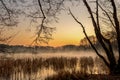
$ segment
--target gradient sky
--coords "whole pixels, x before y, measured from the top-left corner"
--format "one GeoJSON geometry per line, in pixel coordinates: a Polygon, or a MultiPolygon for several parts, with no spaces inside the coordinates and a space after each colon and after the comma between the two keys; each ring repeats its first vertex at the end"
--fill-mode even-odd
{"type": "MultiPolygon", "coordinates": [[[[46,44],[42,44],[40,45],[49,46],[59,46],[71,44],[78,45],[80,44],[80,38],[81,40],[84,36],[82,29],[79,24],[75,22],[73,18],[70,15],[69,16],[67,11],[62,11],[60,15],[58,16],[59,20],[57,21],[60,23],[54,23],[56,22],[51,23],[51,25],[49,26],[56,27],[56,31],[53,34],[53,40],[50,41],[48,45],[46,44]]],[[[36,27],[35,26],[31,26],[30,23],[28,23],[26,19],[25,20],[18,25],[18,26],[8,32],[12,33],[10,32],[14,33],[18,33],[14,38],[9,44],[14,45],[22,45],[29,46],[32,42],[34,38],[35,32],[36,27]]],[[[91,35],[93,35],[93,30],[90,19],[88,18],[89,16],[86,9],[83,5],[81,2],[80,6],[76,7],[75,5],[75,8],[70,6],[67,7],[71,7],[71,9],[73,13],[80,21],[84,24],[88,34],[91,35]]]]}

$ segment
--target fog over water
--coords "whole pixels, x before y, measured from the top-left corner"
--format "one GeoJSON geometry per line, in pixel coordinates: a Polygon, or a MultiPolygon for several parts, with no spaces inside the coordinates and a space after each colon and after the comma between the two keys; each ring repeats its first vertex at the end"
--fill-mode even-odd
{"type": "Polygon", "coordinates": [[[20,59],[23,58],[42,58],[40,57],[44,58],[57,57],[78,57],[76,58],[85,57],[83,56],[87,57],[92,56],[90,57],[94,57],[98,56],[94,53],[96,52],[90,51],[72,51],[68,52],[63,52],[49,53],[35,53],[37,54],[31,53],[13,53],[7,54],[9,53],[5,54],[2,54],[1,52],[0,56],[8,58],[20,59]]]}

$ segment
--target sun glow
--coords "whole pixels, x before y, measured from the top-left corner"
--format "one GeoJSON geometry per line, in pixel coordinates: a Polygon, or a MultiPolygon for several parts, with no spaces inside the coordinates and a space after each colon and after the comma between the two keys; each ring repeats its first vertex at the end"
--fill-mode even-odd
{"type": "MultiPolygon", "coordinates": [[[[50,40],[48,45],[46,44],[41,43],[43,44],[41,44],[39,45],[48,46],[55,46],[53,47],[65,45],[69,44],[78,45],[80,44],[80,41],[84,36],[81,26],[77,23],[75,22],[73,18],[69,15],[68,14],[67,12],[63,12],[58,16],[59,20],[59,23],[55,23],[55,22],[52,23],[48,26],[55,27],[56,27],[56,31],[53,34],[53,40],[50,40]]],[[[23,22],[15,29],[12,30],[15,31],[19,32],[19,34],[12,40],[10,44],[15,45],[26,45],[26,46],[30,45],[35,38],[36,28],[36,27],[38,24],[33,25],[31,26],[28,20],[27,20],[23,22]]],[[[84,19],[89,17],[88,16],[84,17],[80,15],[84,14],[81,12],[83,11],[85,16],[86,14],[87,16],[87,12],[84,12],[84,8],[83,10],[82,8],[80,12],[78,12],[79,11],[75,9],[71,10],[73,11],[75,15],[78,15],[76,16],[80,18],[78,19],[83,23],[88,34],[88,35],[92,35],[94,33],[93,30],[95,30],[90,27],[92,26],[90,21],[89,19],[87,20],[84,19]],[[79,13],[79,15],[77,14],[79,13]],[[77,11],[74,11],[75,10],[77,11]]]]}

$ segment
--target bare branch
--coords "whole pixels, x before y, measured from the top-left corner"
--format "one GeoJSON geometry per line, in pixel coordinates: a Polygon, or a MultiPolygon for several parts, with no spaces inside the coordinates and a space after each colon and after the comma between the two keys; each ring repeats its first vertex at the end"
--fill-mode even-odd
{"type": "Polygon", "coordinates": [[[118,62],[120,65],[120,25],[117,14],[117,10],[114,0],[110,0],[111,3],[113,8],[113,17],[115,25],[115,27],[117,35],[117,42],[118,46],[119,58],[118,62]]]}
{"type": "Polygon", "coordinates": [[[9,20],[11,16],[11,15],[10,11],[7,7],[5,3],[4,4],[3,0],[0,0],[2,4],[6,10],[9,16],[9,20]]]}
{"type": "Polygon", "coordinates": [[[98,5],[101,9],[104,13],[105,11],[105,13],[107,16],[113,27],[115,28],[115,26],[112,20],[107,11],[103,8],[102,7],[98,2],[98,5]]]}
{"type": "MultiPolygon", "coordinates": [[[[46,24],[46,18],[47,20],[46,15],[44,11],[43,7],[41,3],[41,0],[38,0],[39,8],[41,12],[42,16],[43,17],[39,17],[41,18],[41,23],[38,27],[38,31],[37,34],[36,32],[37,36],[34,41],[31,43],[35,43],[34,42],[37,43],[37,44],[42,42],[48,44],[49,40],[53,39],[52,38],[52,34],[55,29],[56,28],[51,27],[47,27],[46,24]]],[[[32,17],[34,18],[33,15],[32,17]]]]}
{"type": "Polygon", "coordinates": [[[109,63],[107,61],[97,50],[90,40],[88,36],[84,27],[82,23],[77,20],[69,8],[69,11],[74,20],[79,24],[80,24],[83,30],[83,32],[84,34],[91,46],[99,57],[104,61],[107,66],[108,67],[109,67],[109,63]]]}
{"type": "Polygon", "coordinates": [[[101,32],[99,21],[99,9],[98,4],[98,0],[96,0],[96,20],[98,21],[96,21],[98,28],[99,31],[101,32]]]}
{"type": "MultiPolygon", "coordinates": [[[[110,44],[108,39],[104,38],[104,36],[103,36],[98,28],[97,22],[96,22],[92,13],[92,12],[91,8],[86,0],[83,0],[84,3],[87,9],[89,14],[90,14],[92,23],[93,23],[93,28],[94,26],[96,36],[103,49],[105,52],[110,63],[110,67],[114,67],[112,66],[116,65],[116,61],[114,55],[113,57],[113,52],[110,52],[112,51],[108,49],[113,47],[109,47],[110,44]],[[108,44],[105,43],[106,41],[107,43],[108,44]]],[[[97,13],[97,15],[98,15],[98,14],[97,13]]]]}

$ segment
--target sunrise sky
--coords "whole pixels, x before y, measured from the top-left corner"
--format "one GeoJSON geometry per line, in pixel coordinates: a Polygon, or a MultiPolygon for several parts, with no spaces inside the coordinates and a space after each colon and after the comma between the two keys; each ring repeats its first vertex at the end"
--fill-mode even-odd
{"type": "MultiPolygon", "coordinates": [[[[56,31],[53,34],[53,40],[51,40],[50,39],[49,44],[39,44],[42,46],[52,46],[56,47],[59,46],[72,44],[75,45],[79,45],[80,43],[80,41],[83,37],[84,39],[84,36],[81,26],[77,23],[75,21],[71,16],[71,15],[67,14],[70,13],[66,10],[65,11],[61,11],[61,12],[57,17],[59,18],[58,23],[54,22],[50,23],[48,26],[52,27],[56,27],[56,31]]],[[[39,23],[37,24],[31,25],[28,19],[24,18],[23,19],[21,15],[21,19],[20,22],[17,27],[8,28],[5,32],[4,30],[5,34],[2,36],[9,36],[7,35],[18,34],[8,43],[11,45],[23,45],[27,46],[31,45],[32,41],[35,39],[36,27],[39,23]]],[[[66,9],[72,9],[71,10],[72,12],[75,16],[85,27],[86,31],[88,35],[94,35],[94,29],[93,29],[89,14],[88,13],[86,8],[82,2],[81,0],[78,7],[78,4],[77,6],[78,2],[76,5],[73,5],[69,3],[66,3],[66,9]]],[[[91,5],[93,12],[95,9],[95,4],[91,3],[90,2],[90,7],[91,5]]],[[[120,2],[120,0],[116,0],[116,2],[120,2]]]]}
{"type": "MultiPolygon", "coordinates": [[[[56,27],[56,31],[53,34],[53,40],[50,41],[48,45],[46,44],[42,44],[40,45],[49,46],[55,46],[53,47],[59,46],[71,44],[78,45],[80,44],[80,38],[81,40],[84,36],[82,29],[79,24],[75,22],[73,18],[70,15],[69,16],[67,11],[62,11],[60,15],[57,17],[59,18],[58,23],[52,22],[49,26],[56,27]]],[[[29,24],[25,18],[18,26],[8,32],[13,33],[18,33],[14,38],[9,44],[14,45],[22,45],[29,46],[32,42],[34,38],[36,26],[31,26],[30,23],[29,24]]],[[[83,3],[80,3],[80,6],[77,7],[69,6],[71,9],[71,10],[76,17],[84,24],[88,34],[91,35],[93,35],[93,30],[89,16],[86,9],[83,5],[83,3]]]]}
{"type": "MultiPolygon", "coordinates": [[[[50,46],[55,46],[53,47],[59,46],[71,44],[75,45],[79,45],[80,43],[80,38],[81,40],[84,36],[82,29],[79,24],[75,22],[73,18],[72,19],[71,15],[68,15],[68,11],[62,11],[61,14],[58,15],[59,21],[58,19],[58,23],[54,22],[53,22],[48,26],[55,27],[56,27],[56,31],[53,34],[53,40],[50,41],[49,44],[41,44],[39,45],[50,46]]],[[[9,29],[7,34],[17,33],[17,35],[13,38],[9,44],[12,45],[23,45],[27,46],[31,45],[32,42],[34,38],[36,30],[36,25],[30,25],[30,23],[26,20],[28,19],[25,19],[21,20],[21,21],[18,26],[13,28],[14,29],[9,29]]],[[[80,6],[76,7],[76,5],[74,6],[67,5],[71,10],[78,20],[84,24],[88,34],[91,35],[93,35],[94,32],[93,31],[92,25],[88,14],[86,9],[82,2],[81,1],[80,6]]],[[[93,8],[93,5],[92,6],[93,8]]]]}

